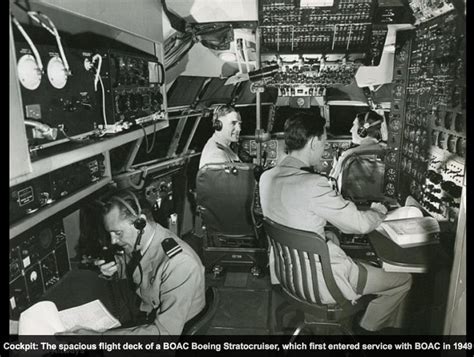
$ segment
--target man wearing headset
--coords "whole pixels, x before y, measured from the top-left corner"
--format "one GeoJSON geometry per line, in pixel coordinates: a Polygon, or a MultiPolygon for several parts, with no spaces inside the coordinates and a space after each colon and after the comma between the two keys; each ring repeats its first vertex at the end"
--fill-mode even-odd
{"type": "Polygon", "coordinates": [[[214,163],[239,162],[240,160],[237,154],[231,149],[231,144],[238,142],[241,129],[241,118],[239,113],[231,105],[222,105],[215,108],[213,115],[213,122],[214,134],[207,142],[202,151],[199,167],[200,168],[207,164],[214,163]]]}
{"type": "MultiPolygon", "coordinates": [[[[120,246],[124,252],[123,256],[115,255],[115,261],[107,262],[100,260],[96,262],[100,269],[102,276],[111,278],[115,276],[119,279],[128,279],[132,290],[140,299],[139,311],[143,312],[141,321],[136,321],[137,312],[130,314],[136,318],[128,328],[111,329],[102,334],[120,335],[124,334],[143,335],[181,335],[184,324],[199,313],[205,305],[205,293],[204,268],[198,256],[191,247],[170,231],[161,226],[154,221],[150,210],[145,209],[142,211],[137,197],[129,191],[124,191],[110,197],[104,205],[103,218],[105,229],[110,235],[112,244],[120,246]]],[[[65,334],[96,334],[96,332],[87,330],[76,330],[65,334]]],[[[143,200],[142,205],[147,204],[143,200]]]]}
{"type": "Polygon", "coordinates": [[[352,135],[352,139],[351,148],[343,152],[329,174],[329,176],[337,180],[340,188],[341,184],[341,175],[343,168],[344,159],[350,155],[365,150],[377,151],[382,149],[387,146],[382,142],[387,140],[387,130],[385,120],[383,116],[372,110],[367,112],[358,114],[355,119],[352,127],[350,131],[352,135]]]}
{"type": "MultiPolygon", "coordinates": [[[[260,179],[260,199],[264,216],[276,222],[289,227],[314,232],[324,237],[327,221],[345,233],[364,234],[375,230],[386,217],[387,210],[381,203],[373,203],[369,210],[360,211],[353,202],[346,200],[332,188],[324,175],[312,172],[310,168],[319,166],[326,143],[325,120],[319,116],[315,117],[304,113],[298,113],[285,121],[285,143],[288,154],[277,166],[263,173],[260,179]]],[[[390,273],[367,263],[353,261],[335,242],[328,240],[327,242],[332,268],[337,285],[348,300],[357,300],[361,295],[372,294],[378,295],[369,304],[357,327],[359,334],[378,331],[386,327],[400,327],[403,312],[402,303],[411,288],[411,275],[406,273],[390,273]]],[[[322,303],[330,304],[335,301],[323,283],[321,265],[316,266],[322,303]]]]}

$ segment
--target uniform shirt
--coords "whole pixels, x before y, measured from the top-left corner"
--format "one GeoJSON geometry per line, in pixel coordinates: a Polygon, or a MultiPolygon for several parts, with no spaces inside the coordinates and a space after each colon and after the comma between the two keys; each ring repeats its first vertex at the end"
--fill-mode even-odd
{"type": "MultiPolygon", "coordinates": [[[[142,269],[142,279],[138,268],[134,270],[133,280],[138,286],[136,292],[141,299],[140,310],[148,313],[157,308],[155,320],[152,324],[136,326],[128,328],[113,330],[113,334],[152,335],[180,335],[185,323],[199,313],[205,305],[205,292],[204,269],[200,259],[192,248],[170,231],[156,224],[154,237],[145,252],[140,262],[142,269]],[[163,240],[169,237],[173,238],[181,248],[181,252],[169,258],[163,249],[161,244],[163,240]]],[[[123,277],[124,270],[119,268],[120,277],[123,277]]]]}
{"type": "Polygon", "coordinates": [[[200,169],[207,164],[214,163],[237,162],[241,162],[238,156],[228,145],[224,145],[218,138],[217,134],[215,132],[212,137],[208,140],[202,151],[199,166],[200,169]]]}
{"type": "MultiPolygon", "coordinates": [[[[354,203],[346,200],[333,189],[325,177],[299,169],[306,165],[295,157],[287,156],[280,164],[262,174],[260,181],[260,196],[263,215],[278,223],[292,228],[314,232],[324,237],[324,227],[328,221],[344,233],[365,234],[375,229],[383,220],[384,216],[373,210],[359,211],[354,203]]],[[[332,266],[337,284],[346,298],[352,301],[360,297],[348,281],[357,280],[358,270],[357,264],[352,261],[339,246],[328,240],[328,247],[332,266]]],[[[322,278],[318,279],[321,299],[323,303],[335,303],[322,278]]],[[[321,265],[317,264],[318,275],[322,276],[321,265]]]]}

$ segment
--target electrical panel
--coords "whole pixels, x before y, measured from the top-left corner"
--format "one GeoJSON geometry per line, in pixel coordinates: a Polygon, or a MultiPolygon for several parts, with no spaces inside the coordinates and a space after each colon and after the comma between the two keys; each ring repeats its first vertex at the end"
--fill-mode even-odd
{"type": "Polygon", "coordinates": [[[394,100],[389,125],[390,131],[389,144],[394,150],[387,162],[386,177],[386,189],[390,194],[395,195],[403,202],[409,194],[413,197],[432,215],[439,220],[453,222],[457,219],[463,183],[466,148],[466,127],[465,40],[459,17],[453,11],[420,24],[413,33],[413,38],[405,43],[405,48],[396,54],[395,71],[394,100]]]}
{"type": "Polygon", "coordinates": [[[341,53],[359,51],[368,47],[370,40],[374,2],[370,0],[341,0],[328,3],[328,6],[320,6],[287,0],[276,1],[272,0],[265,0],[260,2],[259,21],[261,32],[261,39],[262,53],[272,52],[287,53],[341,53]]]}
{"type": "Polygon", "coordinates": [[[10,302],[10,318],[14,319],[18,319],[20,313],[40,299],[43,293],[55,285],[70,269],[69,259],[66,242],[66,238],[62,218],[55,217],[41,223],[11,240],[10,243],[9,262],[10,302]]]}
{"type": "Polygon", "coordinates": [[[57,46],[35,45],[45,69],[44,74],[39,76],[33,75],[36,62],[29,45],[18,41],[15,45],[17,53],[17,68],[19,80],[21,84],[21,94],[30,151],[35,151],[61,142],[70,137],[91,133],[103,122],[100,103],[97,99],[96,89],[94,85],[94,74],[83,66],[86,60],[91,61],[93,55],[92,51],[69,48],[64,48],[64,53],[69,65],[70,74],[67,73],[59,52],[57,46]],[[55,134],[47,135],[42,135],[49,129],[53,130],[55,134]]]}
{"type": "MultiPolygon", "coordinates": [[[[102,53],[103,67],[101,71],[106,94],[105,99],[105,110],[108,124],[123,121],[128,121],[134,124],[142,124],[146,122],[146,117],[156,113],[160,113],[164,110],[161,89],[164,79],[164,69],[162,64],[158,62],[157,58],[146,54],[133,54],[111,50],[105,51],[98,51],[102,53]]],[[[149,118],[148,121],[153,121],[155,118],[149,118]]]]}
{"type": "Polygon", "coordinates": [[[103,155],[98,155],[64,167],[20,184],[14,186],[10,188],[9,212],[10,223],[15,222],[29,215],[33,214],[39,210],[75,192],[81,188],[86,186],[99,180],[103,177],[105,170],[103,155]]]}

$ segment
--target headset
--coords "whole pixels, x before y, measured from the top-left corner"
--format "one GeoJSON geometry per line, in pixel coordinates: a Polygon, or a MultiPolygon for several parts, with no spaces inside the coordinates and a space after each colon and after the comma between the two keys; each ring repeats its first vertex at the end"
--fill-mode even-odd
{"type": "Polygon", "coordinates": [[[141,209],[138,198],[137,197],[133,192],[129,191],[125,191],[128,196],[133,199],[135,203],[138,210],[138,212],[133,209],[131,205],[127,203],[125,199],[116,195],[112,196],[109,200],[115,200],[121,203],[132,215],[136,217],[133,223],[134,227],[142,233],[146,225],[146,219],[142,218],[141,215],[142,214],[141,209]]]}
{"type": "Polygon", "coordinates": [[[225,107],[225,105],[220,105],[216,107],[215,108],[213,112],[213,127],[215,131],[221,131],[223,126],[222,121],[221,122],[218,118],[218,113],[221,109],[225,107]]]}
{"type": "Polygon", "coordinates": [[[357,134],[362,138],[363,138],[367,137],[368,133],[368,129],[371,127],[382,123],[382,120],[378,120],[372,123],[368,123],[367,120],[370,113],[370,111],[369,111],[365,114],[364,118],[364,122],[362,126],[361,124],[357,130],[357,134]]]}

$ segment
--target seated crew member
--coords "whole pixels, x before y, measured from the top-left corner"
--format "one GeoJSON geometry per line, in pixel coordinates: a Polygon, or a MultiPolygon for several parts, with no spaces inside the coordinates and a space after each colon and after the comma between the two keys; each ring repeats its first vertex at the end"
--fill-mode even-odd
{"type": "MultiPolygon", "coordinates": [[[[327,221],[345,233],[365,234],[375,229],[383,220],[387,211],[381,203],[373,203],[368,211],[359,211],[353,202],[346,200],[331,187],[326,177],[308,171],[307,167],[318,166],[325,147],[326,136],[323,117],[315,117],[302,113],[298,113],[288,119],[285,124],[285,143],[289,154],[278,165],[262,174],[260,181],[260,193],[263,215],[279,223],[297,229],[316,232],[321,236],[325,235],[324,228],[327,221]]],[[[401,327],[402,310],[401,305],[411,287],[411,275],[406,273],[390,273],[366,263],[354,262],[335,242],[327,241],[332,267],[337,284],[346,298],[352,301],[358,299],[361,295],[376,294],[376,298],[370,302],[357,327],[370,331],[377,331],[386,327],[401,327]],[[366,271],[365,285],[363,282],[366,271]],[[358,289],[358,285],[364,287],[358,289]]],[[[334,302],[323,282],[319,278],[321,290],[321,299],[324,304],[334,302]]]]}
{"type": "Polygon", "coordinates": [[[237,154],[231,149],[231,143],[235,143],[238,142],[241,129],[241,118],[239,113],[230,105],[223,105],[215,108],[213,115],[213,126],[215,131],[212,137],[207,142],[202,151],[199,167],[200,168],[207,164],[212,163],[239,162],[240,160],[237,154]]]}
{"type": "Polygon", "coordinates": [[[338,181],[339,189],[341,186],[341,174],[343,169],[342,166],[344,159],[350,155],[358,152],[362,150],[377,150],[385,148],[387,146],[382,142],[387,140],[387,130],[385,120],[383,116],[372,110],[365,113],[359,113],[354,120],[353,125],[350,131],[352,135],[352,140],[351,147],[342,153],[337,162],[333,167],[329,175],[331,177],[338,181]]]}
{"type": "MultiPolygon", "coordinates": [[[[120,246],[125,252],[124,257],[116,256],[115,261],[107,263],[103,260],[97,261],[102,275],[112,277],[115,273],[119,279],[129,279],[131,290],[130,295],[141,300],[139,309],[147,316],[132,327],[113,329],[103,333],[114,335],[130,334],[135,335],[181,335],[185,323],[199,313],[205,305],[205,292],[204,269],[199,257],[192,248],[173,233],[155,222],[150,210],[144,208],[142,212],[138,200],[135,195],[127,191],[110,197],[104,206],[103,217],[104,225],[111,238],[111,243],[120,246]]],[[[96,334],[96,331],[83,330],[67,331],[65,334],[96,334]]]]}

